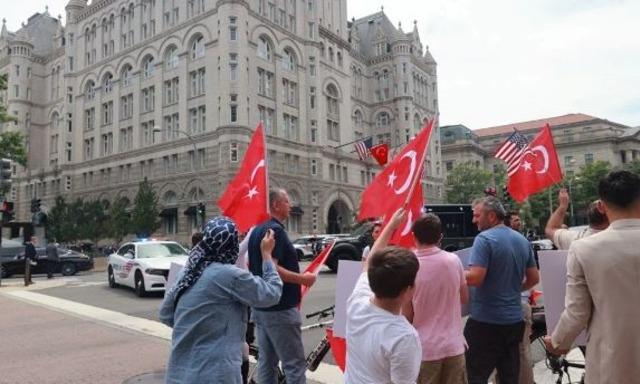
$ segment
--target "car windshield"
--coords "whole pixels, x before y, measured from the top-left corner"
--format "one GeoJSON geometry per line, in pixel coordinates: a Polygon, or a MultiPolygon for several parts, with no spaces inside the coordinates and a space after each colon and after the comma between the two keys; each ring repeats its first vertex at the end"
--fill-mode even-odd
{"type": "Polygon", "coordinates": [[[309,240],[310,239],[300,238],[298,239],[294,241],[293,240],[293,244],[298,244],[305,245],[309,240]]]}
{"type": "Polygon", "coordinates": [[[176,243],[151,243],[147,244],[142,244],[138,245],[137,254],[137,258],[144,258],[165,257],[184,256],[188,255],[186,251],[183,247],[176,243]]]}
{"type": "MultiPolygon", "coordinates": [[[[371,228],[372,224],[368,222],[366,222],[361,224],[352,231],[352,236],[357,237],[359,237],[367,233],[371,228]]],[[[341,236],[337,236],[335,237],[339,237],[341,236]]]]}

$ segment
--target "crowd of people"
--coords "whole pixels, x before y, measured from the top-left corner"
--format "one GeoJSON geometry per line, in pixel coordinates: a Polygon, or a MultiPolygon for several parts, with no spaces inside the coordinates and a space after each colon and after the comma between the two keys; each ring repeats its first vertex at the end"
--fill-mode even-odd
{"type": "MultiPolygon", "coordinates": [[[[413,251],[388,245],[390,237],[405,219],[405,209],[399,209],[384,227],[380,226],[375,241],[363,259],[363,270],[347,303],[345,384],[396,383],[487,383],[492,375],[500,383],[534,383],[529,344],[532,317],[527,293],[541,281],[533,249],[521,231],[520,215],[507,211],[497,198],[489,196],[473,202],[473,220],[480,231],[470,251],[468,265],[463,265],[459,256],[438,248],[442,238],[442,224],[435,214],[422,215],[411,226],[416,242],[413,251]],[[467,322],[463,325],[464,308],[468,308],[467,322]]],[[[210,221],[190,254],[189,261],[173,287],[168,292],[160,310],[160,320],[173,328],[172,347],[166,377],[166,383],[243,383],[243,353],[246,357],[245,333],[249,306],[256,325],[260,351],[255,381],[260,384],[277,384],[277,367],[280,363],[288,383],[305,383],[305,362],[300,329],[300,285],[313,286],[316,275],[300,272],[297,257],[283,225],[289,214],[291,204],[284,189],[270,193],[271,219],[253,229],[246,239],[248,270],[236,265],[241,251],[237,229],[232,221],[221,216],[210,221]]],[[[633,326],[640,315],[640,306],[631,305],[640,287],[640,176],[626,171],[614,171],[599,182],[599,199],[589,207],[589,228],[579,233],[562,228],[570,198],[564,189],[560,192],[558,209],[551,215],[545,231],[559,249],[568,249],[566,307],[557,326],[544,341],[549,351],[559,354],[568,352],[580,331],[587,330],[586,383],[632,383],[640,379],[640,341],[633,326]]]]}

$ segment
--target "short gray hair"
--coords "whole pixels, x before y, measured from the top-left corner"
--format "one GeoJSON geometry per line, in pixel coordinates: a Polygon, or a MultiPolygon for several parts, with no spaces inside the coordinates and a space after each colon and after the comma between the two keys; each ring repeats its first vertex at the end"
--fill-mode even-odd
{"type": "Polygon", "coordinates": [[[506,216],[506,210],[503,205],[499,199],[493,196],[488,196],[474,200],[472,204],[474,207],[481,204],[487,212],[494,212],[499,220],[503,221],[506,216]]]}
{"type": "Polygon", "coordinates": [[[281,188],[277,188],[279,189],[271,190],[269,193],[269,206],[271,207],[273,206],[275,202],[279,201],[286,193],[286,191],[281,188]]]}

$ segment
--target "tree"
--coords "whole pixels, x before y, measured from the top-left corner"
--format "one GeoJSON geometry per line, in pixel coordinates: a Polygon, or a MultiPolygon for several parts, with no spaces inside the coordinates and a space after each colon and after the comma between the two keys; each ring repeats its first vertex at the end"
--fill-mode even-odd
{"type": "Polygon", "coordinates": [[[640,175],[640,160],[634,160],[634,161],[627,163],[623,166],[623,169],[628,171],[633,172],[639,175],[640,175]]]}
{"type": "Polygon", "coordinates": [[[601,179],[605,177],[612,169],[610,163],[603,161],[595,161],[595,162],[588,164],[581,168],[580,172],[571,179],[572,195],[571,200],[574,205],[574,209],[576,214],[585,212],[590,203],[599,198],[598,189],[598,185],[601,179]]]}
{"type": "Polygon", "coordinates": [[[138,191],[134,199],[134,207],[131,220],[131,231],[140,237],[149,237],[160,225],[159,214],[158,197],[146,177],[142,182],[140,182],[138,191]]]}
{"type": "Polygon", "coordinates": [[[46,230],[48,238],[52,238],[59,242],[67,242],[71,240],[72,226],[69,215],[69,208],[63,196],[57,196],[55,199],[55,205],[49,210],[46,230]]]}
{"type": "Polygon", "coordinates": [[[83,199],[79,198],[74,201],[68,205],[67,212],[69,220],[69,235],[68,242],[75,242],[79,240],[86,239],[86,229],[85,231],[86,224],[85,224],[88,220],[87,216],[84,210],[84,203],[83,199]]]}
{"type": "Polygon", "coordinates": [[[128,234],[131,226],[130,214],[126,211],[127,205],[127,199],[123,197],[119,197],[110,205],[107,224],[107,232],[109,236],[114,239],[117,243],[121,243],[122,239],[128,234]]]}
{"type": "Polygon", "coordinates": [[[24,135],[19,132],[13,131],[9,131],[0,133],[0,157],[10,159],[18,163],[23,166],[26,166],[27,162],[27,154],[24,135]]]}
{"type": "Polygon", "coordinates": [[[446,183],[446,201],[449,203],[462,203],[466,204],[470,203],[473,199],[484,196],[484,192],[485,188],[492,184],[493,174],[486,170],[476,167],[471,161],[463,163],[457,165],[448,173],[446,183]]]}
{"type": "Polygon", "coordinates": [[[97,246],[99,239],[107,237],[107,216],[105,212],[105,205],[103,201],[97,200],[84,202],[83,201],[82,210],[85,220],[82,224],[80,233],[82,234],[82,239],[89,239],[97,246]]]}

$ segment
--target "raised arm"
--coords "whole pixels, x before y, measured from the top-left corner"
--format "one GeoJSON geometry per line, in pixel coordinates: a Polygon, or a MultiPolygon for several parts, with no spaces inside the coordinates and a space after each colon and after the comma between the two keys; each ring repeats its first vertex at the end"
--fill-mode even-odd
{"type": "Polygon", "coordinates": [[[406,214],[405,208],[399,208],[393,215],[389,222],[386,224],[377,240],[375,241],[368,254],[368,256],[363,264],[363,269],[365,272],[368,268],[368,263],[371,256],[381,249],[387,246],[389,241],[393,234],[393,233],[400,225],[404,221],[406,214]]]}
{"type": "Polygon", "coordinates": [[[568,193],[566,189],[562,188],[559,192],[558,198],[559,204],[558,208],[554,211],[549,219],[545,228],[545,233],[548,238],[553,241],[554,235],[557,230],[562,228],[569,205],[570,198],[568,193]]]}

